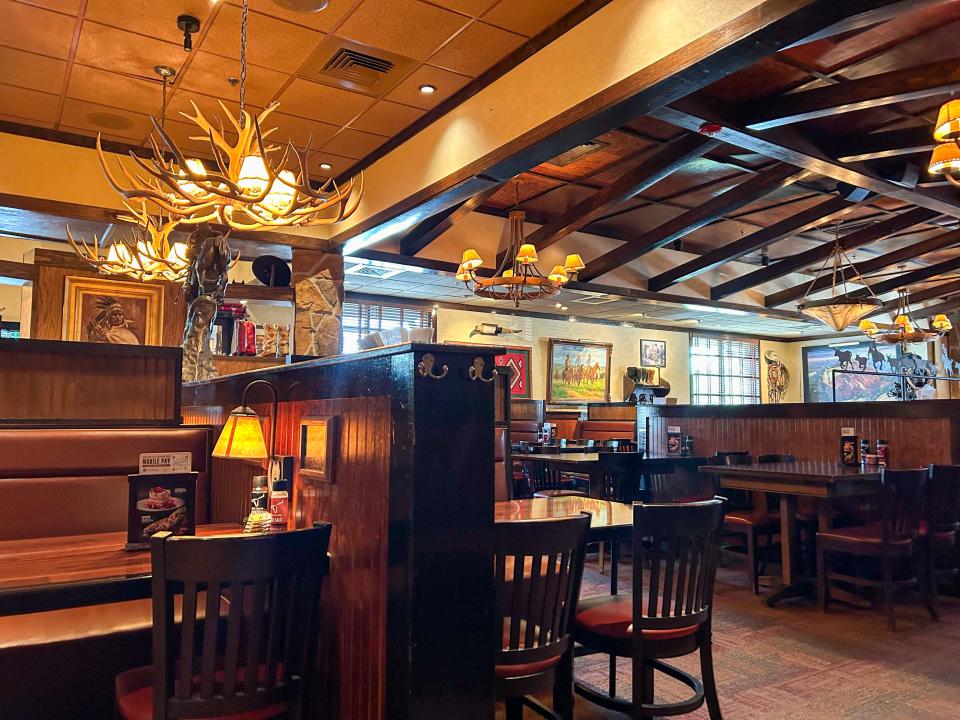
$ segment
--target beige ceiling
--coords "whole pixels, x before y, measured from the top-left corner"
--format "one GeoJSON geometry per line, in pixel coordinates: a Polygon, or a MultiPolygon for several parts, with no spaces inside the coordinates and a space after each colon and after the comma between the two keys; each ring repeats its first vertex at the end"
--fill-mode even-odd
{"type": "MultiPolygon", "coordinates": [[[[258,109],[275,99],[282,104],[275,118],[280,139],[290,136],[300,145],[312,138],[312,171],[323,161],[333,168],[324,174],[341,173],[579,4],[578,0],[331,0],[326,10],[306,15],[285,10],[268,0],[250,0],[247,105],[258,109]],[[413,61],[392,86],[375,93],[361,93],[297,76],[314,49],[332,35],[409,58],[413,61]],[[438,87],[431,96],[418,92],[423,83],[438,87]]],[[[179,72],[169,100],[167,129],[177,142],[190,143],[191,126],[179,115],[193,99],[204,113],[216,113],[216,99],[224,99],[235,112],[240,93],[227,79],[239,76],[240,0],[0,0],[0,120],[87,135],[102,132],[106,139],[143,145],[150,130],[150,115],[159,113],[161,91],[154,65],[169,65],[179,72]],[[202,21],[192,52],[185,53],[175,18],[190,13],[202,21]]]]}

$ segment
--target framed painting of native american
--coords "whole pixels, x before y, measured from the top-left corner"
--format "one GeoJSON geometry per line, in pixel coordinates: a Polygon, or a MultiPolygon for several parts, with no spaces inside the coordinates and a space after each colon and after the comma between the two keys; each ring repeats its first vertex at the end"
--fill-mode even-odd
{"type": "Polygon", "coordinates": [[[162,285],[111,280],[97,277],[67,276],[65,282],[62,335],[63,340],[135,345],[160,345],[162,341],[162,320],[164,289],[162,285]]]}
{"type": "Polygon", "coordinates": [[[612,345],[595,342],[549,339],[549,363],[547,397],[549,403],[573,403],[608,402],[610,397],[610,372],[612,345]]]}

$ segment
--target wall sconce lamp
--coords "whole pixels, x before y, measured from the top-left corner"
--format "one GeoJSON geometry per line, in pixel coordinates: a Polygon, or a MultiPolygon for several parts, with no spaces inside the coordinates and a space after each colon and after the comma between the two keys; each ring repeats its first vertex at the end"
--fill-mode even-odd
{"type": "Polygon", "coordinates": [[[220,458],[251,460],[269,459],[269,468],[268,472],[271,482],[277,478],[278,460],[276,453],[276,429],[278,410],[278,394],[275,386],[270,381],[259,379],[249,383],[243,390],[240,406],[231,411],[211,455],[220,458]],[[269,449],[265,440],[259,416],[247,404],[248,395],[251,389],[259,385],[264,385],[270,389],[272,396],[271,427],[269,449]]]}

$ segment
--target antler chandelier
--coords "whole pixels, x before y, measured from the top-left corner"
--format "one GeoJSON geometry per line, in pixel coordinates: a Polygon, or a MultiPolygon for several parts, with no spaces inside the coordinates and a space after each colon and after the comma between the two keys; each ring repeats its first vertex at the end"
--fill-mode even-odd
{"type": "Polygon", "coordinates": [[[586,266],[578,254],[567,255],[564,265],[556,265],[546,277],[540,272],[536,265],[539,260],[535,246],[523,242],[523,223],[526,213],[516,208],[509,213],[510,237],[509,245],[498,268],[493,277],[478,276],[475,271],[482,265],[482,259],[475,249],[464,250],[455,278],[464,282],[467,288],[476,295],[497,300],[511,300],[517,308],[522,300],[531,300],[558,294],[564,285],[586,266]]]}
{"type": "Polygon", "coordinates": [[[138,168],[132,171],[119,164],[124,182],[119,181],[110,170],[98,135],[96,147],[102,167],[111,186],[127,200],[149,202],[171,218],[186,224],[217,222],[238,230],[254,230],[289,226],[296,227],[336,223],[351,215],[359,204],[363,190],[362,174],[340,187],[332,178],[316,189],[311,185],[307,164],[309,145],[301,152],[290,141],[280,154],[280,147],[264,142],[277,128],[262,129],[261,125],[279,105],[274,101],[255,117],[245,110],[246,55],[248,0],[244,0],[242,9],[240,56],[241,63],[239,116],[235,117],[220,100],[220,106],[232,130],[227,133],[221,120],[215,128],[191,100],[194,114],[180,113],[198,127],[202,134],[190,136],[191,140],[208,141],[214,167],[207,167],[198,157],[186,157],[156,118],[152,118],[154,132],[149,139],[154,156],[148,160],[129,154],[138,168]]]}
{"type": "Polygon", "coordinates": [[[909,288],[898,289],[898,303],[893,323],[889,325],[880,325],[867,319],[862,320],[859,325],[859,330],[873,340],[879,340],[892,345],[899,344],[905,346],[911,343],[930,342],[948,333],[953,327],[951,322],[945,314],[937,314],[930,324],[930,329],[925,329],[919,326],[910,310],[909,288]]]}
{"type": "Polygon", "coordinates": [[[797,307],[799,312],[819,320],[839,332],[850,326],[882,305],[882,302],[878,299],[847,256],[840,242],[840,226],[837,222],[834,249],[821,267],[815,279],[811,282],[797,307]],[[833,263],[831,282],[831,297],[823,299],[807,301],[807,297],[820,277],[823,270],[832,257],[833,263]],[[854,297],[849,295],[846,288],[847,274],[859,279],[869,292],[869,297],[854,297]],[[838,274],[843,288],[842,294],[837,292],[837,278],[838,274]]]}

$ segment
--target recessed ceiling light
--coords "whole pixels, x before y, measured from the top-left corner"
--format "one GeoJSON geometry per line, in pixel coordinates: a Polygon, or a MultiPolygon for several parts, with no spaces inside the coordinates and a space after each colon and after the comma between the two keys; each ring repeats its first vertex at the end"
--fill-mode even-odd
{"type": "Polygon", "coordinates": [[[421,94],[433,94],[437,90],[436,86],[429,84],[423,84],[418,87],[421,94]]]}
{"type": "Polygon", "coordinates": [[[561,308],[560,309],[565,311],[566,310],[568,309],[567,306],[561,306],[561,308]]]}
{"type": "Polygon", "coordinates": [[[323,162],[325,163],[320,163],[319,167],[323,170],[329,170],[332,168],[331,164],[327,163],[323,162]]]}

